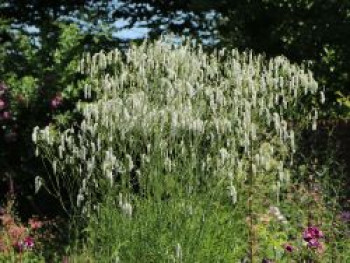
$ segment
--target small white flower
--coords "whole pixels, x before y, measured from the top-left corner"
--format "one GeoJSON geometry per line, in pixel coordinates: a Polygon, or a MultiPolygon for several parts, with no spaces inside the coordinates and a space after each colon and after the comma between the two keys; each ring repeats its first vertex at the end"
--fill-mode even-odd
{"type": "Polygon", "coordinates": [[[43,183],[42,178],[40,176],[36,176],[35,179],[35,194],[38,193],[38,192],[40,189],[43,183]]]}
{"type": "Polygon", "coordinates": [[[55,159],[52,163],[53,171],[54,174],[56,174],[57,168],[57,162],[55,159]]]}
{"type": "Polygon", "coordinates": [[[84,200],[84,195],[83,194],[79,192],[77,196],[77,207],[81,207],[81,205],[84,200]]]}
{"type": "Polygon", "coordinates": [[[127,202],[124,202],[122,205],[122,210],[124,214],[130,217],[132,216],[133,210],[131,203],[127,202]]]}
{"type": "Polygon", "coordinates": [[[232,185],[231,184],[228,188],[229,192],[229,195],[231,199],[232,204],[236,204],[237,202],[237,193],[236,188],[232,185]]]}
{"type": "Polygon", "coordinates": [[[321,91],[320,94],[320,100],[321,104],[324,104],[326,99],[325,100],[325,95],[323,91],[321,91]]]}
{"type": "Polygon", "coordinates": [[[182,249],[180,244],[178,242],[175,247],[175,255],[176,259],[180,262],[182,261],[182,249]]]}
{"type": "Polygon", "coordinates": [[[40,127],[36,126],[33,131],[32,136],[32,141],[35,143],[37,143],[38,138],[38,134],[39,128],[40,127]]]}

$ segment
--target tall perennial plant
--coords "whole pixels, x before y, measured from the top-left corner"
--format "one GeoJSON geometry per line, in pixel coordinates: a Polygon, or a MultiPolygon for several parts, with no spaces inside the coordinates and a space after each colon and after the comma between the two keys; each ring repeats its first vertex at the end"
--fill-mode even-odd
{"type": "Polygon", "coordinates": [[[133,198],[135,194],[156,200],[164,200],[176,195],[186,196],[219,187],[219,194],[228,194],[232,204],[243,201],[239,194],[241,185],[247,183],[252,184],[254,179],[269,174],[275,175],[276,179],[272,186],[278,199],[280,190],[290,179],[290,166],[293,162],[293,156],[297,148],[295,141],[298,134],[293,129],[293,123],[304,119],[309,126],[316,130],[317,111],[312,105],[317,100],[324,101],[324,94],[320,90],[311,72],[304,67],[291,64],[284,56],[266,60],[264,56],[224,49],[208,54],[204,53],[202,47],[190,41],[176,46],[171,38],[167,37],[153,43],[144,42],[141,46],[133,46],[125,54],[117,49],[107,53],[102,51],[93,55],[85,54],[78,69],[82,73],[87,75],[89,80],[85,83],[84,96],[92,102],[82,102],[77,105],[83,116],[82,123],[61,132],[52,125],[42,129],[34,128],[33,139],[37,146],[37,153],[52,166],[52,172],[47,179],[37,178],[38,187],[43,182],[47,189],[59,198],[68,211],[80,215],[87,216],[110,191],[115,191],[119,197],[119,206],[129,217],[133,215],[133,198]]]}

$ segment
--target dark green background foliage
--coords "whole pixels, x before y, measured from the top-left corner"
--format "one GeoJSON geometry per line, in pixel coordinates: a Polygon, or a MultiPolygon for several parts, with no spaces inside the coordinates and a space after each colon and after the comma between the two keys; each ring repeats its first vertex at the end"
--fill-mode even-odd
{"type": "Polygon", "coordinates": [[[188,0],[184,1],[138,0],[112,1],[54,1],[2,1],[0,7],[0,80],[9,88],[2,96],[7,108],[0,111],[9,111],[13,117],[9,120],[0,119],[0,180],[3,181],[1,194],[8,190],[8,182],[13,180],[16,193],[27,199],[33,194],[34,176],[44,172],[44,167],[34,158],[34,150],[30,138],[33,127],[46,125],[51,122],[61,125],[79,120],[73,109],[76,102],[82,98],[78,82],[83,78],[76,72],[77,64],[84,51],[93,52],[103,49],[107,50],[116,47],[125,47],[127,41],[112,37],[113,24],[117,19],[124,18],[129,22],[125,27],[131,27],[141,21],[150,29],[149,38],[157,38],[161,33],[170,32],[195,37],[210,49],[217,47],[237,47],[242,50],[249,48],[257,52],[272,56],[283,54],[293,61],[310,63],[318,82],[326,90],[327,101],[322,113],[323,116],[345,118],[349,117],[350,97],[350,1],[330,0],[294,0],[290,1],[260,0],[188,0]],[[58,107],[52,107],[51,101],[58,96],[64,100],[58,107]]]}
{"type": "MultiPolygon", "coordinates": [[[[8,1],[0,5],[0,81],[7,88],[0,98],[6,102],[6,108],[1,110],[0,114],[8,111],[11,115],[11,119],[0,118],[0,170],[1,192],[6,193],[12,186],[19,199],[24,199],[34,204],[30,197],[34,195],[34,177],[39,174],[44,173],[44,167],[34,156],[34,150],[31,140],[32,127],[48,125],[54,118],[56,123],[62,124],[79,120],[74,112],[75,102],[81,98],[81,91],[75,83],[82,78],[76,71],[79,60],[84,51],[96,52],[103,48],[107,49],[118,44],[116,40],[111,39],[109,34],[96,30],[94,24],[97,17],[96,13],[102,14],[100,6],[87,4],[87,1],[8,1]],[[87,21],[84,27],[69,20],[84,17],[87,21]],[[58,107],[54,107],[50,104],[57,96],[63,100],[58,107]]],[[[30,210],[34,209],[23,200],[19,203],[30,210]]],[[[39,214],[41,208],[34,211],[39,214]]],[[[3,193],[0,198],[5,198],[3,193]]]]}

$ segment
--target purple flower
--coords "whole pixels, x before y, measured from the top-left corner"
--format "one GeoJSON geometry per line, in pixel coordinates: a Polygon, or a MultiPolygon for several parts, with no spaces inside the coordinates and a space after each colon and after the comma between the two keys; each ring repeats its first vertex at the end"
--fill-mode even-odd
{"type": "Polygon", "coordinates": [[[310,239],[312,240],[308,241],[308,247],[313,248],[320,248],[321,246],[320,242],[316,239],[310,239]]]}
{"type": "Polygon", "coordinates": [[[284,248],[286,252],[291,252],[289,253],[293,252],[294,249],[292,245],[288,244],[286,244],[285,243],[284,248]]]}
{"type": "Polygon", "coordinates": [[[323,238],[324,236],[323,232],[319,230],[316,226],[311,226],[307,228],[304,231],[303,235],[303,239],[307,242],[308,242],[312,239],[316,239],[323,238]]]}
{"type": "Polygon", "coordinates": [[[264,258],[262,261],[262,263],[273,263],[273,261],[269,259],[264,258]]]}
{"type": "Polygon", "coordinates": [[[28,236],[23,240],[23,246],[27,249],[32,249],[34,246],[34,239],[32,237],[28,236]]]}
{"type": "Polygon", "coordinates": [[[312,233],[308,232],[309,231],[304,231],[303,235],[303,239],[307,242],[311,240],[313,237],[312,233]]]}

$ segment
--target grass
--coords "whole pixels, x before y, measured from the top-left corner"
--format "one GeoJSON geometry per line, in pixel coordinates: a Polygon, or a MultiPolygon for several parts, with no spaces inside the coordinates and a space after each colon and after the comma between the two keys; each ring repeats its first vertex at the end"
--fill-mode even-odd
{"type": "Polygon", "coordinates": [[[157,203],[146,200],[134,200],[135,212],[131,219],[121,213],[112,201],[100,208],[99,216],[92,219],[88,228],[89,236],[87,246],[88,250],[93,251],[95,258],[105,259],[105,262],[110,262],[117,256],[124,262],[134,262],[141,258],[145,262],[226,262],[233,260],[238,260],[244,257],[247,243],[247,229],[243,220],[244,215],[237,213],[228,203],[208,202],[207,197],[203,195],[202,197],[198,196],[195,200],[180,199],[164,201],[157,203]]]}

